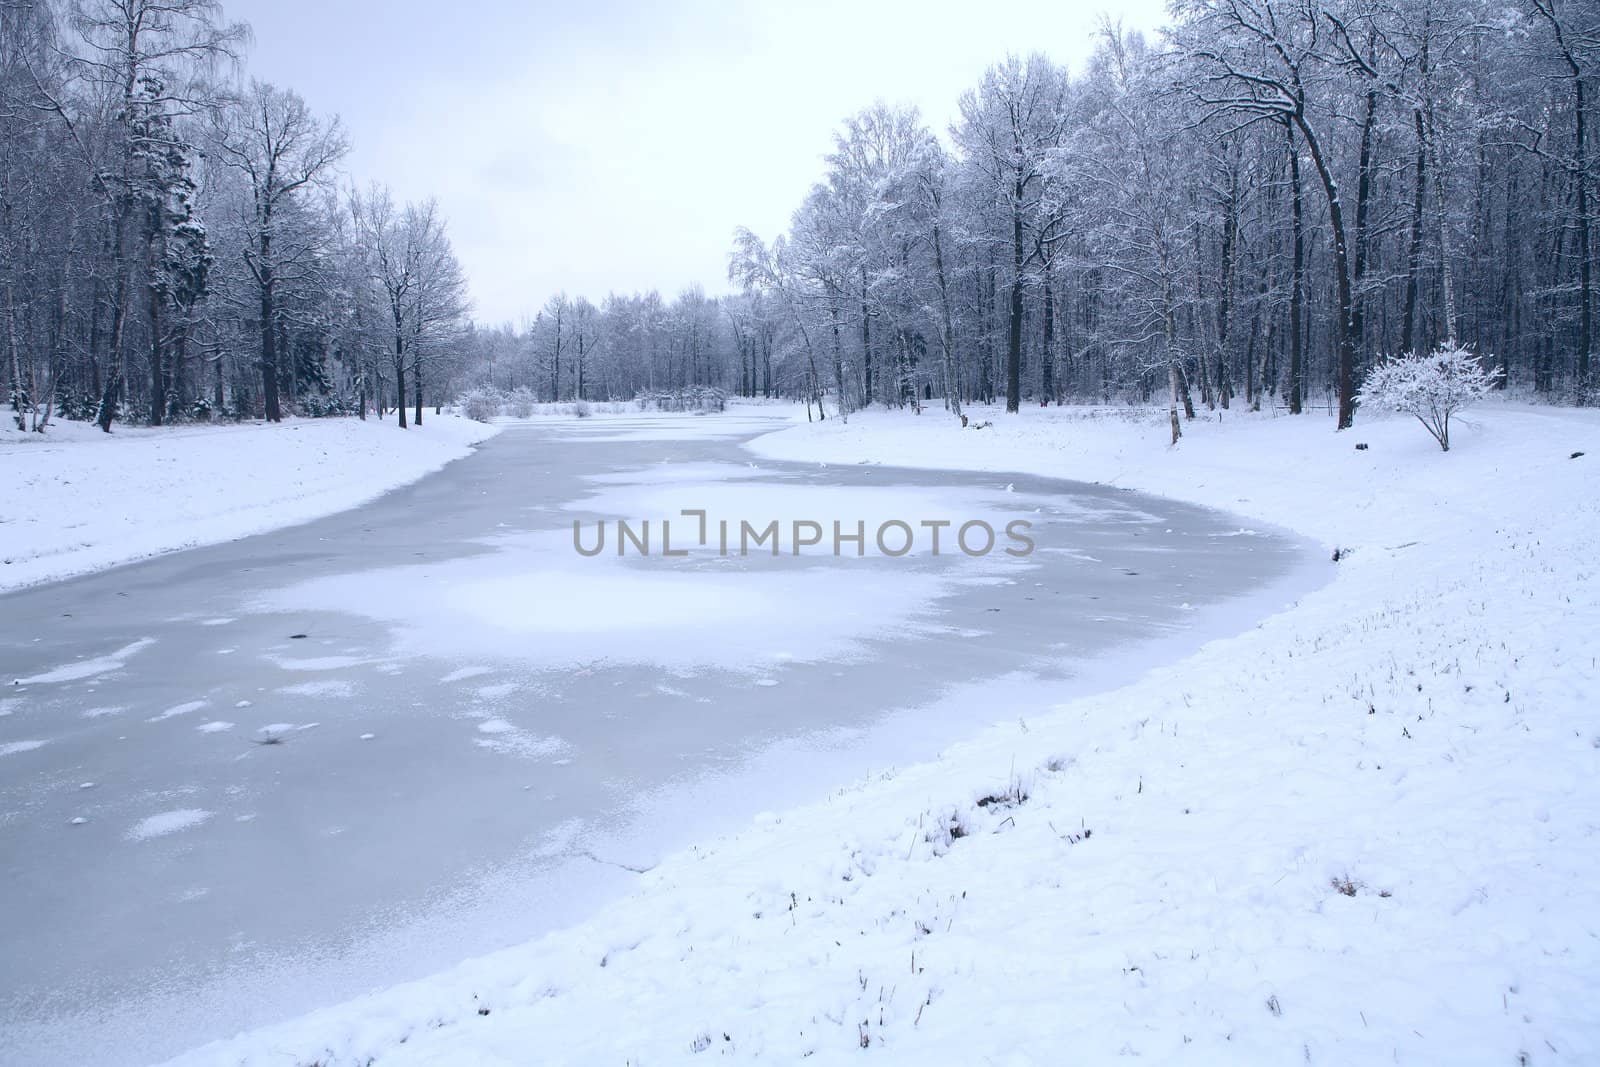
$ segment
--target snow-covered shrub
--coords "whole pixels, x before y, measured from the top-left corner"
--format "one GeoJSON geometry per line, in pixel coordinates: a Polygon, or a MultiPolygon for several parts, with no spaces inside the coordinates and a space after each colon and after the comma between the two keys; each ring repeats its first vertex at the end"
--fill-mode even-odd
{"type": "Polygon", "coordinates": [[[504,413],[520,419],[525,419],[532,416],[536,399],[533,393],[525,388],[518,388],[507,397],[504,413]]]}
{"type": "Polygon", "coordinates": [[[1356,398],[1361,405],[1408,413],[1417,418],[1445,451],[1449,450],[1450,420],[1455,413],[1486,396],[1494,387],[1500,376],[1500,370],[1485,371],[1476,356],[1460,345],[1444,345],[1429,354],[1394,357],[1372,368],[1356,398]]]}
{"type": "Polygon", "coordinates": [[[358,402],[353,396],[326,395],[311,393],[299,397],[296,402],[296,410],[299,415],[310,418],[345,416],[357,414],[358,402]]]}
{"type": "Polygon", "coordinates": [[[497,392],[481,388],[467,391],[460,399],[461,410],[466,417],[474,421],[486,423],[500,413],[502,398],[497,392]]]}
{"type": "Polygon", "coordinates": [[[590,405],[586,400],[580,399],[573,402],[571,406],[571,412],[573,416],[580,418],[584,418],[588,417],[593,413],[590,405]]]}

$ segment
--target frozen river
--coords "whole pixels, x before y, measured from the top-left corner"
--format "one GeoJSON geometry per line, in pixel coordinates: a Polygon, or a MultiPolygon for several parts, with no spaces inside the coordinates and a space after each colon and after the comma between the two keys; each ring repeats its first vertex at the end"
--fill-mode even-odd
{"type": "Polygon", "coordinates": [[[306,525],[0,597],[0,956],[0,1064],[149,1063],[210,1039],[440,969],[582,918],[667,852],[888,765],[917,760],[993,721],[1040,713],[1078,687],[1108,682],[1285,603],[1319,579],[1307,546],[1218,513],[1111,489],[1028,477],[755,462],[739,445],[774,423],[734,416],[589,420],[509,428],[465,461],[361,508],[306,525]],[[945,545],[888,558],[871,543],[879,525],[982,520],[998,529],[1029,521],[1033,554],[969,556],[945,545]],[[598,522],[672,519],[675,549],[696,529],[682,508],[707,512],[711,544],[682,556],[616,556],[614,524],[604,554],[589,559],[573,549],[574,519],[592,544],[598,522]],[[782,553],[718,551],[717,520],[782,530],[782,553]],[[833,521],[867,528],[866,556],[832,556],[833,521]],[[824,543],[795,557],[787,540],[796,520],[819,523],[824,543]]]}

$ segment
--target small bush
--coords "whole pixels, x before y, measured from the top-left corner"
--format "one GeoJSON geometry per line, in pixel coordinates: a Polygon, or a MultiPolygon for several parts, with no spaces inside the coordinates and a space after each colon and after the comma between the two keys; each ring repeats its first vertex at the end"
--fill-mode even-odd
{"type": "Polygon", "coordinates": [[[1356,399],[1361,405],[1408,413],[1419,420],[1445,452],[1450,451],[1449,432],[1451,417],[1468,405],[1484,398],[1496,385],[1501,375],[1499,370],[1485,372],[1476,357],[1458,345],[1445,345],[1426,355],[1403,355],[1377,365],[1368,374],[1356,399]]]}
{"type": "Polygon", "coordinates": [[[499,414],[502,406],[502,398],[498,393],[484,389],[474,389],[464,394],[460,401],[463,414],[471,420],[486,423],[499,414]]]}
{"type": "Polygon", "coordinates": [[[533,393],[525,388],[519,388],[511,393],[507,399],[503,412],[516,418],[523,419],[531,417],[536,401],[533,393]]]}

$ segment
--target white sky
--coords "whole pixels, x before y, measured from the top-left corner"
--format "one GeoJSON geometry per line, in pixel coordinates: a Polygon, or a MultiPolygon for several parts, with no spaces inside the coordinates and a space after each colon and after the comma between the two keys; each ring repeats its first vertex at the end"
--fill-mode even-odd
{"type": "Polygon", "coordinates": [[[346,166],[356,181],[381,180],[405,200],[437,195],[471,285],[476,317],[483,322],[519,321],[559,290],[591,296],[656,288],[668,297],[694,282],[723,293],[732,230],[746,224],[767,239],[782,230],[821,167],[839,120],[878,99],[915,104],[941,132],[955,115],[958,95],[1007,52],[1042,51],[1076,69],[1087,55],[1100,11],[1111,11],[1131,29],[1151,30],[1163,22],[1161,0],[1021,0],[1009,4],[973,0],[813,0],[787,3],[726,0],[584,0],[556,5],[512,0],[223,0],[227,15],[253,24],[249,73],[298,90],[318,113],[339,113],[355,146],[346,166]]]}

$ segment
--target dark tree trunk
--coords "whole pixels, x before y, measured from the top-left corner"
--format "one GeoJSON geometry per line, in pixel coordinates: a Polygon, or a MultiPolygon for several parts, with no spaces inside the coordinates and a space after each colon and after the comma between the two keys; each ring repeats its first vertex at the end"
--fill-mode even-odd
{"type": "MultiPolygon", "coordinates": [[[[274,305],[275,281],[271,267],[263,263],[261,268],[260,289],[261,342],[262,346],[261,365],[263,388],[264,418],[270,422],[281,422],[279,392],[279,381],[280,373],[278,347],[278,335],[274,305]]],[[[268,241],[264,237],[262,244],[267,247],[268,241]]]]}
{"type": "Polygon", "coordinates": [[[1420,107],[1414,110],[1415,135],[1417,140],[1413,197],[1411,216],[1411,229],[1408,252],[1408,269],[1402,328],[1401,351],[1405,353],[1417,352],[1415,332],[1420,280],[1427,156],[1426,135],[1423,111],[1420,107]]]}
{"type": "MultiPolygon", "coordinates": [[[[162,330],[163,308],[163,298],[160,287],[151,283],[148,287],[148,308],[150,335],[149,371],[150,377],[149,417],[151,426],[161,426],[164,420],[167,384],[163,356],[162,330]]],[[[156,244],[152,241],[150,249],[150,261],[153,275],[155,266],[156,244]]]]}
{"type": "Polygon", "coordinates": [[[1338,311],[1336,322],[1336,381],[1338,409],[1337,430],[1347,429],[1353,424],[1354,406],[1354,373],[1357,343],[1352,267],[1341,194],[1329,162],[1314,132],[1298,112],[1295,119],[1322,184],[1327,202],[1335,264],[1338,311]]]}
{"type": "Polygon", "coordinates": [[[97,422],[103,432],[109,433],[115,418],[123,383],[125,334],[129,308],[128,266],[125,260],[124,226],[120,217],[113,220],[115,231],[112,265],[114,273],[112,321],[108,371],[104,379],[97,422]]]}
{"type": "Polygon", "coordinates": [[[1303,350],[1303,321],[1305,290],[1303,198],[1298,151],[1294,138],[1293,127],[1288,128],[1288,138],[1291,194],[1292,244],[1292,272],[1289,329],[1290,336],[1289,409],[1292,414],[1302,414],[1303,402],[1304,355],[1303,350]]]}
{"type": "Polygon", "coordinates": [[[1231,356],[1229,346],[1235,266],[1234,262],[1238,219],[1237,172],[1230,174],[1230,187],[1225,206],[1221,250],[1221,270],[1217,322],[1218,339],[1217,348],[1216,384],[1218,403],[1224,409],[1229,409],[1232,389],[1229,367],[1231,356]]]}
{"type": "MultiPolygon", "coordinates": [[[[1367,90],[1359,150],[1353,243],[1353,261],[1350,270],[1352,294],[1348,317],[1352,354],[1365,341],[1365,296],[1363,288],[1369,248],[1368,229],[1373,183],[1372,177],[1373,155],[1372,146],[1379,101],[1377,88],[1373,86],[1367,90]]],[[[1347,425],[1341,417],[1341,428],[1347,425]]]]}
{"type": "Polygon", "coordinates": [[[1054,328],[1055,320],[1050,272],[1047,264],[1043,274],[1042,327],[1043,331],[1042,374],[1041,388],[1043,399],[1047,402],[1056,398],[1056,386],[1054,368],[1054,328]]]}
{"type": "Polygon", "coordinates": [[[393,359],[396,378],[396,401],[397,425],[403,429],[407,428],[405,382],[404,350],[402,326],[397,313],[393,359]]]}
{"type": "Polygon", "coordinates": [[[864,265],[861,270],[862,301],[860,307],[865,401],[870,405],[875,398],[874,387],[874,374],[873,355],[871,343],[870,314],[867,298],[867,279],[864,265]]]}
{"type": "Polygon", "coordinates": [[[1012,213],[1013,262],[1009,304],[1006,376],[1007,383],[1006,408],[1007,413],[1019,412],[1020,406],[1022,328],[1023,312],[1023,227],[1021,207],[1023,183],[1019,175],[1015,183],[1012,213]]]}
{"type": "Polygon", "coordinates": [[[1576,65],[1572,63],[1575,97],[1575,167],[1577,183],[1577,193],[1578,257],[1580,277],[1580,326],[1577,359],[1578,397],[1580,403],[1586,401],[1591,371],[1593,298],[1592,293],[1592,267],[1590,259],[1590,223],[1587,206],[1586,115],[1585,87],[1576,65]]]}

